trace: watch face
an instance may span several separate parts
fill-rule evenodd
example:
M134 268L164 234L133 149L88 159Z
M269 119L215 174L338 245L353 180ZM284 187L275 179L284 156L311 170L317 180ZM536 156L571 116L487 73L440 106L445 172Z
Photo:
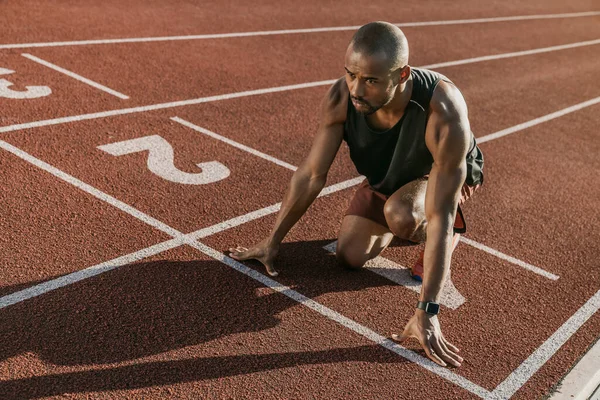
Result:
M433 303L427 303L425 310L426 313L435 315L439 313L439 304Z

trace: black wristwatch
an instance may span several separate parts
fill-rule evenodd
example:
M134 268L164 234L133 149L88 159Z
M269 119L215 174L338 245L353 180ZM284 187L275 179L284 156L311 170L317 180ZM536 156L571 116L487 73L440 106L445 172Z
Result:
M419 301L417 304L417 309L419 309L424 310L427 314L431 315L435 315L439 314L440 307L438 303L432 302L425 302Z

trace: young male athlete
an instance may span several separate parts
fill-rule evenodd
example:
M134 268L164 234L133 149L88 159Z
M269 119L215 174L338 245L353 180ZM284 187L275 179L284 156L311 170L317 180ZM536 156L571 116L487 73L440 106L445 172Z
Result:
M342 142L346 141L356 168L366 179L357 190L343 219L339 234L336 253L339 263L350 268L359 268L382 252L395 236L415 242L426 241L424 251L412 270L412 275L423 282L417 309L401 334L391 336L400 342L410 337L417 338L429 358L443 366L450 364L458 367L463 360L457 353L458 349L444 338L437 318L439 297L450 265L451 254L465 225L460 206L483 181L483 158L470 129L465 102L460 92L446 77L429 70L412 68L408 64L408 43L402 31L396 26L383 22L374 22L361 27L352 38L345 56L345 78L341 78L330 88L321 105L321 122L309 154L293 175L274 226L269 236L249 249L242 247L230 249L232 257L238 260L256 259L264 264L269 274L276 275L274 260L284 237L305 212L325 185L328 171Z

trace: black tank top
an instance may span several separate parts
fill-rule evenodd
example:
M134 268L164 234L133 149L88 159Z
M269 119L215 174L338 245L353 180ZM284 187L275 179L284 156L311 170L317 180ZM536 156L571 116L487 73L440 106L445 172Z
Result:
M386 195L390 195L406 184L430 173L433 163L433 158L425 143L425 133L428 116L429 104L436 86L441 79L450 82L444 75L425 69L411 68L413 85L411 98L400 120L391 129L384 131L377 131L370 128L364 115L356 112L349 96L348 102L347 117L344 128L344 139L347 143L350 151L350 156L359 173L366 176L371 187L377 191ZM466 183L472 186L483 182L483 155L477 145L473 134L472 141L467 157L467 172Z

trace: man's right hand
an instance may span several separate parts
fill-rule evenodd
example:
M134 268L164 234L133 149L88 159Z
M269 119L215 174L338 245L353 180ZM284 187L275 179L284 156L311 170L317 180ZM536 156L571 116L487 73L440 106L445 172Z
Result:
M230 257L236 260L241 261L252 259L258 260L260 262L265 266L269 275L277 277L278 273L274 268L274 262L279 250L279 245L269 244L266 239L254 246L249 248L242 247L230 248Z

